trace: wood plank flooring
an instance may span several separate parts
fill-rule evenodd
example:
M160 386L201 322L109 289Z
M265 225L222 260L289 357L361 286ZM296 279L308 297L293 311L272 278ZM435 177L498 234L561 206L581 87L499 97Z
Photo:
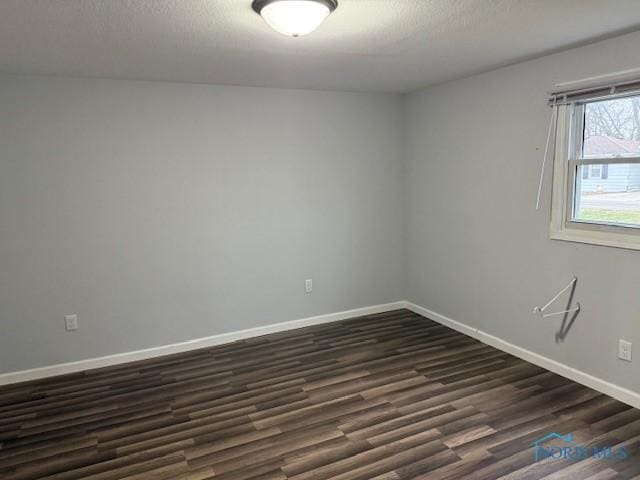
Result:
M12 386L0 389L0 476L2 480L34 479L65 480L76 479L279 480L522 479L640 479L640 411L490 347L408 311L397 311L276 334L193 352ZM587 458L580 461L547 459L536 463L531 442L551 432L572 433L575 442L592 445L624 446L631 455L627 461Z

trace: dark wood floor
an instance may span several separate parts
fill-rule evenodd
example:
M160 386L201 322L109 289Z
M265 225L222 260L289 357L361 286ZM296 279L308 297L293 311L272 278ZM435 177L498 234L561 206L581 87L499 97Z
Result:
M0 389L0 479L135 479L340 480L377 479L589 479L596 480L640 478L640 412L601 394L501 352L403 309L398 311L262 337L198 351ZM608 459L534 461L533 441L551 432L572 433L575 442L605 446L626 446L632 458L616 462Z

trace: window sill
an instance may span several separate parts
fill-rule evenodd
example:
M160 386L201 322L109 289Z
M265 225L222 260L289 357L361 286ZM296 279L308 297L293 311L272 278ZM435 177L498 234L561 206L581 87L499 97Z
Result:
M603 231L594 229L582 228L577 228L568 226L558 229L551 226L550 239L565 241L619 248L635 250L640 250L640 235L630 232L623 232Z

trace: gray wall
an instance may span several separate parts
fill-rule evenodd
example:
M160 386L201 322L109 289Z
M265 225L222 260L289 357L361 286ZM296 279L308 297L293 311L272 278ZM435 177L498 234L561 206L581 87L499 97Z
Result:
M617 360L617 339L626 338L640 348L640 252L549 240L551 168L548 169L541 212L534 209L539 172L550 112L546 105L546 92L559 82L640 67L640 34L633 34L435 87L407 97L406 161L407 296L410 301L533 351L612 382L640 392L638 361L627 363ZM561 324L559 319L540 319L530 314L532 308L554 295L575 274L580 278L575 297L584 308L564 341L556 344L555 334Z
M333 93L99 80L1 76L0 91L0 373L167 344L220 333L402 299L402 222L401 105L398 97L369 94ZM80 331L65 334L63 315L79 313ZM313 277L315 289L312 295L304 294L304 279Z

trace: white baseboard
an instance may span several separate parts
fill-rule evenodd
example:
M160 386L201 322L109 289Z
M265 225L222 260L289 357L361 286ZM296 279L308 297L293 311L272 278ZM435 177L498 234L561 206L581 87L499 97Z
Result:
M405 302L394 302L311 317L247 329L173 344L89 359L20 371L0 374L0 385L5 385L46 378L61 375L110 366L209 347L258 336L315 325L328 323L356 317L376 314L399 309L405 307Z
M8 373L0 374L0 385L5 385L40 379L147 359L209 347L258 336L338 321L350 318L380 313L405 308L508 353L605 394L634 407L640 408L640 393L629 390L510 343L503 339L474 328L428 309L407 301L395 302L322 315L284 322L201 338L179 343L55 365Z
M629 390L556 361L515 345L505 340L469 326L433 311L410 302L404 302L403 307L423 316L435 321L496 348L569 379L598 391L636 408L640 408L640 393Z

